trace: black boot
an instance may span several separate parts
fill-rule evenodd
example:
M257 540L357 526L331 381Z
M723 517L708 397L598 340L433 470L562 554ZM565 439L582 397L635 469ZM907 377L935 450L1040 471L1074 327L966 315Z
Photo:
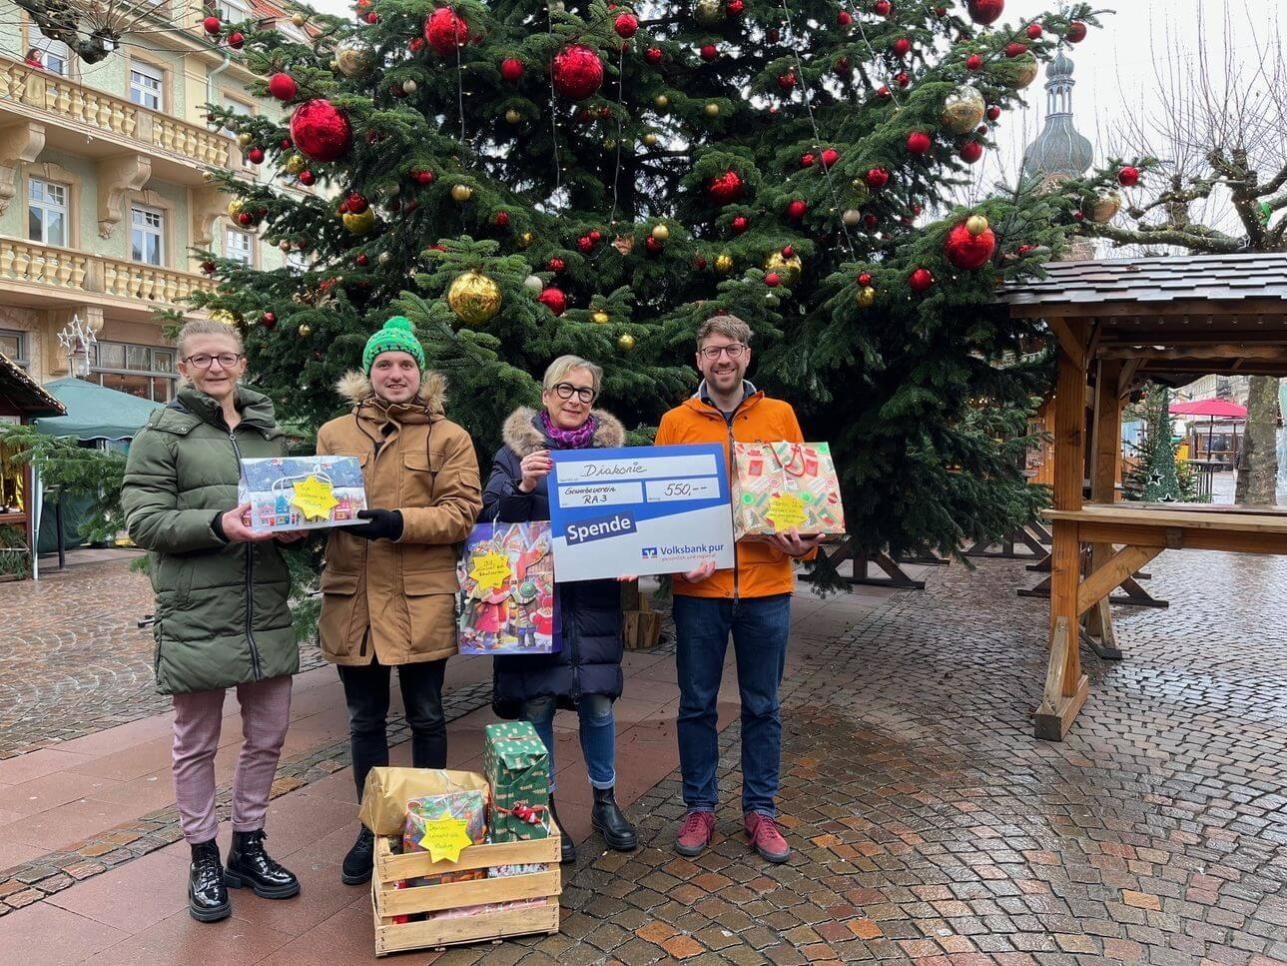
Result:
M561 837L561 864L576 863L576 845L566 831L559 820L552 796L549 803L549 813Z
M256 896L272 899L285 899L299 894L300 886L296 877L267 854L263 845L265 834L262 829L248 832L234 832L225 875L226 885L236 888L251 886Z
M593 790L593 803L591 819L592 827L601 833L607 845L616 851L631 851L637 848L637 836L634 828L626 818L615 801L613 788L597 789Z
M363 825L356 840L344 858L341 871L341 880L345 885L359 885L369 881L373 872L374 838L373 833Z
M218 846L215 840L191 845L191 861L188 891L190 915L199 922L215 922L230 916L231 907L224 881Z

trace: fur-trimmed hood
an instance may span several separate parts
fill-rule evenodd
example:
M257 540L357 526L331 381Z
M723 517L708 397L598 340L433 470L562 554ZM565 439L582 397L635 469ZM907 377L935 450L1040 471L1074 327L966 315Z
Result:
M356 408L368 403L380 405L368 376L359 370L348 371L338 382L336 388L339 394L347 400ZM446 378L439 373L429 370L423 371L417 398L430 415L439 415L443 413L446 394ZM402 405L412 407L412 403Z
M536 422L538 411L530 407L519 407L505 421L502 432L503 442L521 458L533 452L548 448L548 441ZM602 409L593 409L591 414L598 423L593 442L596 448L617 448L624 445L626 435L623 424L614 416Z

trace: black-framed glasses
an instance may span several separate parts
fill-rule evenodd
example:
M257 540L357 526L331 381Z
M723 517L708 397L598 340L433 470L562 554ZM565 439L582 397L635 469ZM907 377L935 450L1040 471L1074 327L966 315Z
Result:
M207 369L217 360L222 368L230 369L240 361L243 355L232 353L221 353L214 355L202 353L183 358L184 362L198 369Z
M724 346L706 346L699 350L706 359L712 361L718 360L722 354L727 354L730 360L735 360L740 358L748 347L746 345L738 343L734 343Z
M580 401L587 404L591 403L595 397L595 393L593 389L585 387L578 387L572 384L565 382L561 382L552 387L559 398L565 400L569 400L575 394Z

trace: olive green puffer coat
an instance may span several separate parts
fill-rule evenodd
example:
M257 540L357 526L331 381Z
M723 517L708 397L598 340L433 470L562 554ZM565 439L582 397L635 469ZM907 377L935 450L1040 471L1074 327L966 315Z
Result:
M216 400L187 386L168 407L155 411L130 447L122 498L129 535L135 543L151 552L151 578L156 597L154 633L156 641L155 669L158 692L169 694L218 689L297 672L299 661L288 604L290 582L287 569L275 542L227 543L211 528L217 515L238 506L239 458L285 456L285 439L276 425L270 399L239 386L237 404L243 419L230 434Z

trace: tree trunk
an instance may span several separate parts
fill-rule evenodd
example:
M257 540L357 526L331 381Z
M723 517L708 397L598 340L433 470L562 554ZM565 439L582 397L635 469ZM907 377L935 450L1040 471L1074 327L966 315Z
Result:
M1270 506L1276 505L1276 484L1278 472L1277 443L1277 431L1279 412L1279 398L1278 379L1273 377L1256 376L1249 378L1248 416L1238 461L1238 475L1236 489L1236 504Z

